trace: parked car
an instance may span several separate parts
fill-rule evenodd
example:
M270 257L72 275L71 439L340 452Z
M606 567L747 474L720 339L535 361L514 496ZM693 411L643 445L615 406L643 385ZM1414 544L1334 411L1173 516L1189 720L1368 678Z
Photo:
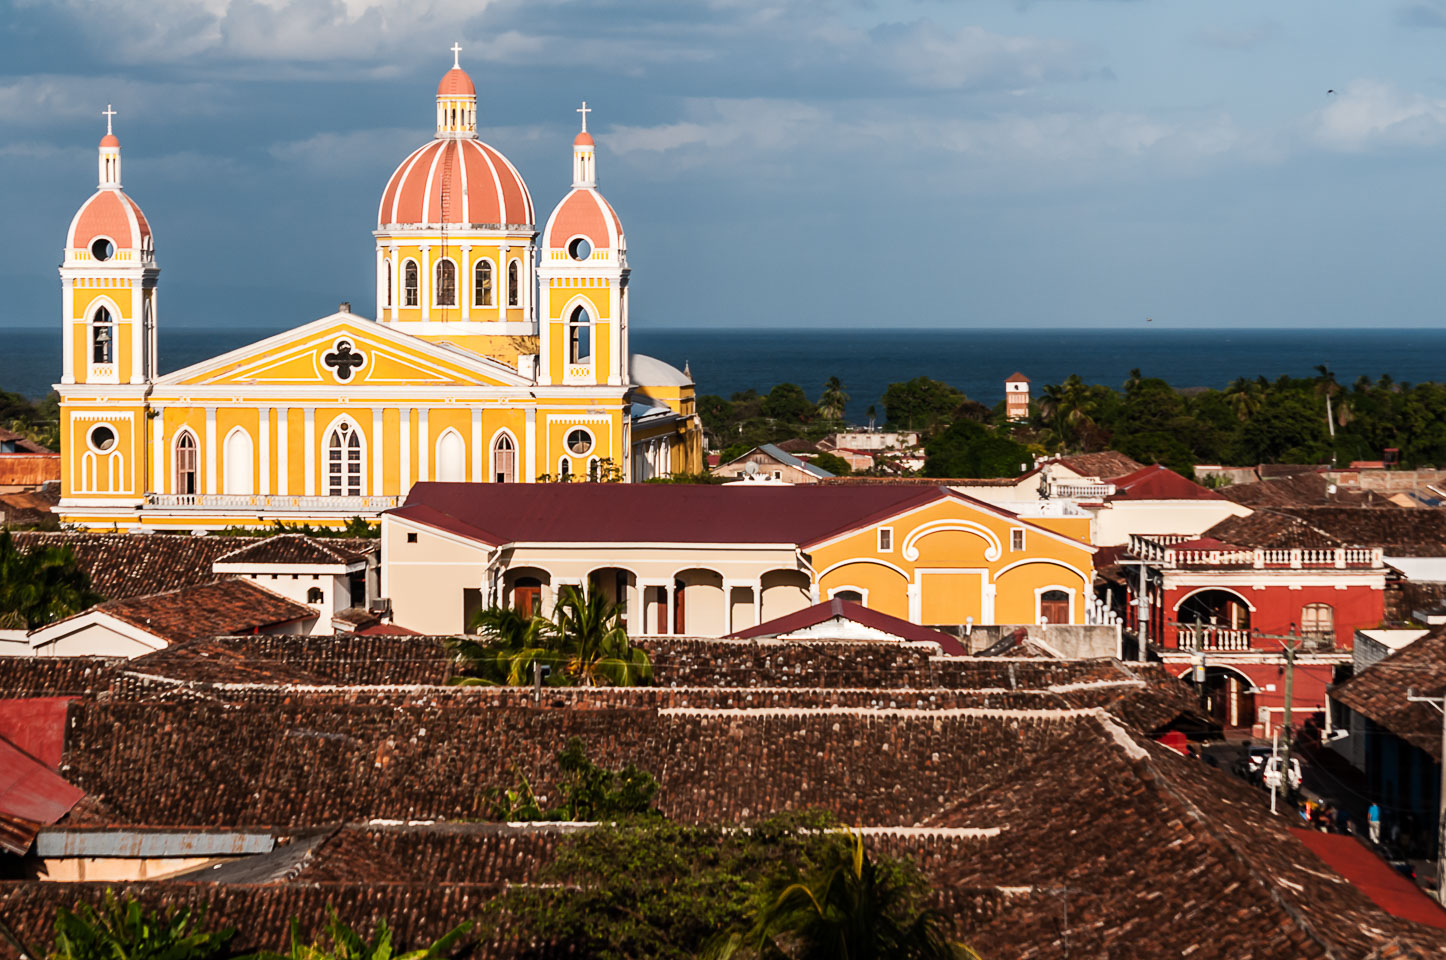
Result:
M1267 757L1264 762L1262 778L1267 788L1274 789L1280 784L1280 769L1281 757ZM1299 758L1291 757L1288 778L1288 785L1291 790L1299 790L1303 777Z

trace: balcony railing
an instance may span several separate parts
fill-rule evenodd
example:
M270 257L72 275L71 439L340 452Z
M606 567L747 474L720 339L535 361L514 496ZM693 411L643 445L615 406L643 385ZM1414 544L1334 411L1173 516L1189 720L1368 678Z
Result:
M1105 483L1083 483L1055 482L1049 484L1047 494L1050 499L1058 499L1101 500L1117 493L1116 488L1113 484Z
M398 496L247 495L227 494L153 494L146 495L146 505L161 509L195 511L240 511L334 513L354 514L377 512L400 505L402 498Z
M1378 569L1384 567L1383 552L1380 548L1356 547L1275 549L1251 549L1228 546L1197 548L1180 548L1180 538L1132 536L1130 540L1130 552L1140 559L1170 569L1190 567L1247 567L1264 570L1309 569Z
M1204 624L1179 624L1174 627L1177 647L1182 650L1205 651L1277 650L1285 640L1281 638L1256 636L1250 628L1235 628ZM1307 652L1332 652L1335 648L1335 638L1331 631L1311 631L1299 636L1300 649Z

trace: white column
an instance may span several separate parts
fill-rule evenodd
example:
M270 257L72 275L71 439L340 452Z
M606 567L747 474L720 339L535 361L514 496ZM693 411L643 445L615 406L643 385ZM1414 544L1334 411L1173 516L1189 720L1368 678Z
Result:
M482 412L480 407L474 406L471 411L472 482L485 482L488 478L486 473L487 467L487 452L483 446L482 425Z
M522 450L518 450L518 455L523 458L526 482L536 482L537 473L536 468L536 411L535 407L528 406L525 412L525 423Z
M400 258L394 242L391 248L391 266L390 273L392 280L392 297L390 311L390 319L395 322L399 316L399 303L403 296L401 284L402 280L399 270Z
M430 247L422 244L419 255L419 303L421 311L421 320L430 320L430 301L431 297L430 286L431 266L428 256Z
M430 480L430 455L432 443L428 423L428 408L419 408L418 415L418 454L417 477L418 482Z
M676 631L675 607L676 581L663 585L666 607L666 635L674 635Z
M457 285L460 304L460 315L463 322L470 320L470 310L475 293L473 285L474 276L472 271L471 256L471 244L463 244L460 248L461 253L458 271L458 280Z
M375 273L376 289L376 311L374 315L378 320L382 318L385 305L386 282L385 261L385 254L383 248L378 244L376 250L376 269Z
M131 328L131 355L130 370L125 378L118 377L118 382L142 383L145 379L145 340L144 307L142 301L143 290L139 279L131 282L131 298L130 316ZM119 363L119 349L115 359Z
M303 493L308 496L316 495L316 455L314 407L306 407L303 411L303 464L304 476Z
M991 625L995 624L995 610L996 584L989 583L982 586L981 615L983 624Z
M158 415L152 422L152 456L153 464L151 488L154 493L167 493L165 454L165 430L164 411L160 408L151 408L157 410Z
M762 615L763 589L760 579L752 582L753 602L753 625L758 626L763 622Z
M371 410L371 430L369 440L372 457L372 479L370 493L375 496L384 494L384 408L374 406Z
M623 381L623 368L625 364L625 354L620 364L622 324L620 319L621 303L618 285L609 279L609 347L607 381L610 385L620 385Z
M400 473L400 485L399 494L405 497L411 486L413 451L411 441L411 423L412 407L400 407L399 465Z
M271 454L271 443L270 430L271 408L262 406L259 411L259 430L258 434L259 458L259 480L258 493L262 495L269 495L272 490L270 474Z
M208 494L218 493L217 478L216 419L216 408L212 406L204 407L205 421L205 430L206 484L204 492Z
M499 311L498 316L498 321L507 321L509 317L508 313L510 296L508 264L510 246L504 243L498 247L499 279L497 285Z
M276 442L276 461L277 467L276 494L281 495L287 495L289 491L289 451L288 420L289 408L279 407L277 411Z
M63 333L63 365L61 383L72 384L76 382L75 377L74 334L76 330L74 311L73 280L67 279L62 281L63 317L62 329Z

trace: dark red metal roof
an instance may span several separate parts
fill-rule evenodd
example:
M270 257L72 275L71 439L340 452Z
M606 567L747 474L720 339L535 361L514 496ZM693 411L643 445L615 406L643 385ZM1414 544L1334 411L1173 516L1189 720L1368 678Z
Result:
M875 611L859 604L835 598L729 635L735 639L747 639L775 637L811 627L836 619L843 619L896 636L911 642L928 642L938 644L944 654L963 656L968 654L958 639L951 635L923 627L908 621Z
M1356 887L1386 912L1394 916L1446 930L1446 910L1433 901L1412 882L1390 867L1354 836L1292 828L1291 832L1320 859Z
M20 855L27 852L40 828L56 823L85 795L83 790L72 785L35 758L26 753L4 738L0 738L0 849Z
M993 513L1011 516L1007 512L937 486L783 486L738 489L739 485L641 484L490 484L426 482L414 485L404 505L386 512L497 546L512 542L641 542L810 544L935 500L954 497Z
M1116 487L1117 493L1106 499L1143 500L1172 500L1185 499L1190 500L1225 499L1221 494L1194 482L1167 468L1157 464L1109 480Z

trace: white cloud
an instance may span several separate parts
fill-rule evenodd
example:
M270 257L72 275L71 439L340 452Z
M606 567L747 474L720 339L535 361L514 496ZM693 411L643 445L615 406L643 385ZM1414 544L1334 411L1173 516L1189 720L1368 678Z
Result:
M1355 81L1339 90L1328 105L1316 113L1313 119L1313 136L1317 143L1331 149L1347 151L1362 151L1381 146L1432 146L1446 140L1446 100L1400 90L1390 83L1368 79Z
M283 164L301 168L311 173L336 176L375 169L378 160L399 162L423 141L423 135L415 128L380 128L342 133L324 132L303 139L278 143L271 146L267 152Z
M100 112L109 103L115 104L118 112L116 123L122 127L133 116L163 112L168 115L212 113L220 108L224 94L212 84L170 84L131 80L124 77L106 76L32 75L0 83L0 121L28 125L47 126L59 121L67 122L82 117L93 118L98 125L105 121Z

